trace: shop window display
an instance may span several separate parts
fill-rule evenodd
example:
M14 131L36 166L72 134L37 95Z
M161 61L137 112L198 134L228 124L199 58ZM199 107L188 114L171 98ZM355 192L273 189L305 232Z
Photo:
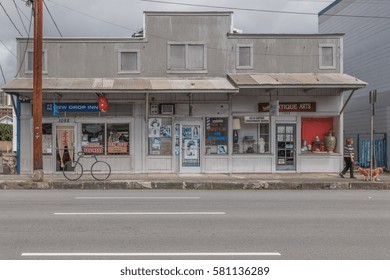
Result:
M328 149L326 143L328 139L330 134L334 135L334 131L333 124L334 122L333 117L328 117L324 118L302 118L301 125L301 137L302 141L301 146L301 153L311 153L309 152L317 153L322 153L333 152L333 150L329 151L329 146ZM333 143L337 140L332 136L334 138ZM334 150L334 144L333 147Z
M108 137L107 146L107 155L124 155L129 154L129 125L127 124L107 124L107 133Z
M205 118L205 136L206 154L215 154L224 155L228 154L228 118Z
M148 122L148 139L149 155L172 155L172 118L150 118Z
M103 124L82 124L82 151L86 154L91 154L104 155L105 151L105 125Z
M233 117L233 154L261 154L270 152L270 136L269 121L269 117L248 116L244 117Z

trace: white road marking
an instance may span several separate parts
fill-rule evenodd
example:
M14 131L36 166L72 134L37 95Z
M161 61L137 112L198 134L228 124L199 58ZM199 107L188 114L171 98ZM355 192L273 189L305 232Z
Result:
M90 213L86 212L85 213L81 212L70 212L66 213L54 213L54 215L224 215L227 213L225 212L88 212Z
M220 252L210 253L195 252L191 253L22 253L22 257L35 257L39 256L44 257L66 257L71 256L69 257L94 256L116 256L149 257L158 256L167 257L172 256L176 257L181 256L237 256L281 256L281 254L277 252L236 252L238 253L230 252Z
M155 200L162 199L160 200L169 199L173 199L171 200L180 199L198 199L201 197L75 197L75 199L78 199L83 200L81 199L90 200L108 199L106 200L113 199L135 199L157 199Z
M231 175L231 177L241 179L245 179L246 177L235 175Z

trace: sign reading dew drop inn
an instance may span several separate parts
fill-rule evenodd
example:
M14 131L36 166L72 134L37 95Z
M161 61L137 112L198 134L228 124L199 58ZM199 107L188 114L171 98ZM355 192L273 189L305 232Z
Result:
M279 105L279 112L316 112L316 102L280 102ZM270 103L258 103L258 112L268 112L270 107Z

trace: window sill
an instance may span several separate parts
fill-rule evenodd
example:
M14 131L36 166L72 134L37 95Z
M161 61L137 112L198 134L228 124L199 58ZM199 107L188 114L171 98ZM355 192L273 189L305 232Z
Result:
M206 70L167 70L166 73L171 74L189 74L187 73L196 74L206 74L209 72Z

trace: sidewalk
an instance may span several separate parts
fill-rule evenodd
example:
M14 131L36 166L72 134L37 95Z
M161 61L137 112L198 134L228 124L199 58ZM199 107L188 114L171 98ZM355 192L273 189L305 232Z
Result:
M0 175L0 190L13 189L201 189L218 190L227 189L231 190L254 189L283 189L294 190L323 189L327 190L338 189L377 189L390 190L390 173L384 173L380 175L380 181L363 181L362 175L356 173L357 179L342 178L336 173L281 173L273 174L267 173L219 174L179 174L147 173L133 174L112 174L108 180L104 181L96 181L89 175L84 175L77 181L68 181L62 174L50 175L44 175L44 182L33 182L30 175Z

